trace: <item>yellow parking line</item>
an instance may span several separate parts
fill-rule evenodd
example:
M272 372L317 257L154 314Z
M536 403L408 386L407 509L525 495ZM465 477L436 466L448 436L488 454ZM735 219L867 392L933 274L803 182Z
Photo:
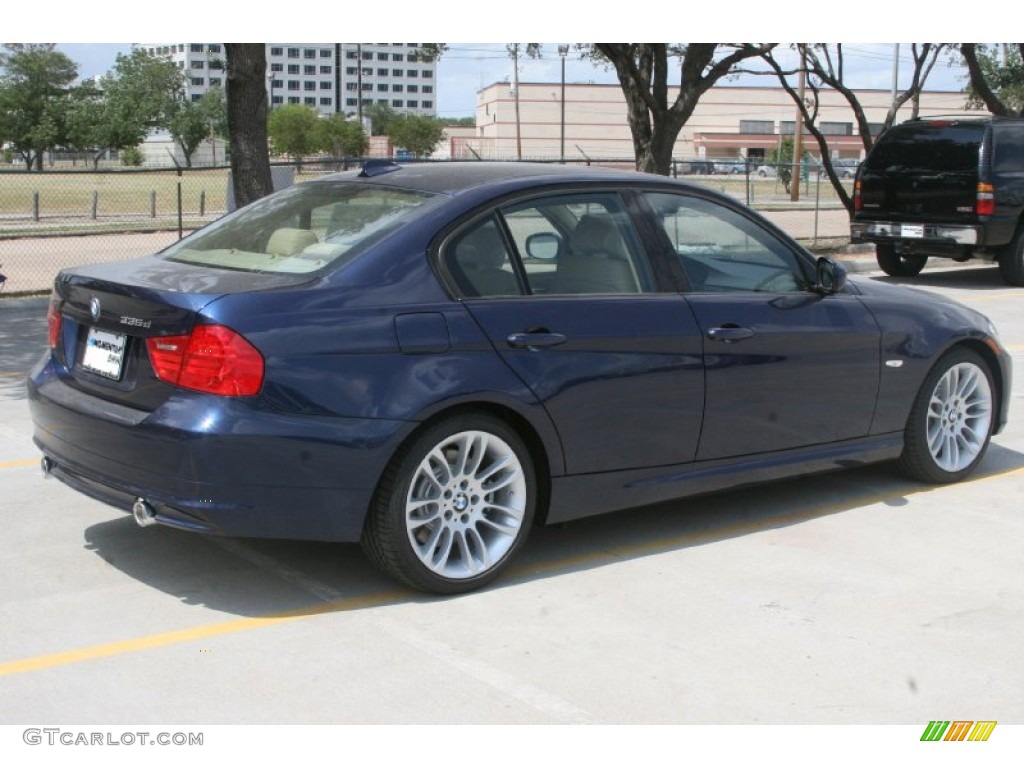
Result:
M36 458L34 459L24 459L0 462L0 469L5 469L32 466L39 466L40 459Z
M0 378L23 378L27 377L27 372L0 372Z
M81 662L220 636L293 621L313 616L380 606L408 598L413 594L408 590L389 590L362 596L321 603L265 617L246 618L161 633L30 658L0 663L0 677L19 673L53 668Z
M0 663L0 677L69 665L77 663L251 630L331 613L378 607L408 599L417 594L405 588L375 592L360 596L322 602L273 615L238 619L150 635L61 652ZM851 507L851 502L860 507L880 503L897 496L914 496L947 486L914 486L892 489L887 492L754 520L748 520L698 532L692 532L635 544L627 544L594 552L513 567L507 572L510 577L553 573L574 567L655 553L683 545L691 545L766 529L801 520L825 516ZM1024 474L1024 467L985 474L952 487L960 487Z

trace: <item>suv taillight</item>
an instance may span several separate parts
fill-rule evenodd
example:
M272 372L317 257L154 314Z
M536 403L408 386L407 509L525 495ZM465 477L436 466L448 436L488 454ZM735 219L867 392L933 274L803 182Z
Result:
M242 336L228 327L217 325L197 325L189 335L147 339L147 347L154 372L159 379L173 385L217 395L232 396L250 396L258 393L262 385L264 374L264 362L261 354Z
M978 216L990 216L995 214L994 188L992 184L979 182L977 186L976 203L975 209Z
M58 306L59 300L55 293L51 298L48 308L47 314L48 328L48 344L50 349L54 349L58 346L62 325L62 318Z
M854 211L859 213L862 209L861 182L859 179L854 182L853 197Z

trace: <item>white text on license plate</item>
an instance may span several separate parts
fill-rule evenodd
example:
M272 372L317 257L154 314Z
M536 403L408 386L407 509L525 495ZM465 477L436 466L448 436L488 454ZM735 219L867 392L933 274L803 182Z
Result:
M90 328L82 361L83 367L92 372L108 378L116 380L120 380L127 335L109 332L94 328Z

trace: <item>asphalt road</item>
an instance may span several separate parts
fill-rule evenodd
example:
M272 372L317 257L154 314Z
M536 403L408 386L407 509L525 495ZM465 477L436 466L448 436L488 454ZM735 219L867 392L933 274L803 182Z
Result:
M510 573L486 591L451 599L428 598L396 587L372 569L357 546L208 538L157 527L140 529L127 516L40 477L21 380L45 342L44 304L38 300L0 301L0 520L4 532L0 583L0 724L48 723L615 724L902 724L922 728L936 718L1024 723L1024 528L1020 500L1024 491L1024 290L1006 287L994 267L928 268L911 284L959 299L993 317L1017 363L1010 426L996 438L976 478L959 486L929 487L908 481L886 464L626 512L534 532Z

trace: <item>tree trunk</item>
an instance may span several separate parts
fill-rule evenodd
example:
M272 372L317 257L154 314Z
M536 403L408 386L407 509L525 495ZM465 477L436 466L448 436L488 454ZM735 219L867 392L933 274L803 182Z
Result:
M269 160L267 128L266 53L264 43L225 43L227 76L227 122L232 147L231 164L235 200L238 208L273 192Z

